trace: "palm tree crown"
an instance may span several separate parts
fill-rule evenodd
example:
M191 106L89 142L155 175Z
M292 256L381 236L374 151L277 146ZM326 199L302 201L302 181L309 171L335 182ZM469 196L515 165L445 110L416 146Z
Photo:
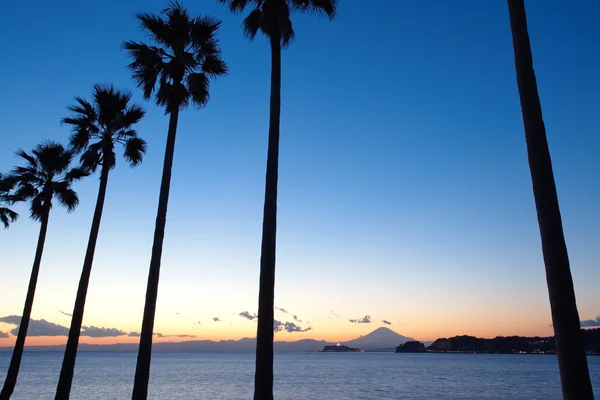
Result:
M75 114L63 119L61 123L72 125L73 131L70 140L71 147L77 152L82 152L81 163L83 167L93 171L100 165L105 165L110 171L115 165L116 159L114 151L115 142L125 147L123 157L132 167L140 164L147 147L146 141L138 137L137 132L132 127L142 119L145 113L144 109L139 104L129 104L132 97L131 93L119 91L112 86L104 86L96 84L93 89L93 104L80 97L76 98L77 105L70 106L69 110Z
M131 41L125 42L123 46L133 59L129 66L133 73L133 78L144 93L144 98L149 100L154 92L156 104L166 107L166 114L175 108L180 109L186 108L190 101L200 108L206 105L209 99L209 79L227 74L227 66L221 58L221 53L215 34L221 24L220 20L210 17L191 17L187 9L177 2L173 2L170 6L162 11L162 16L143 13L137 15L142 28L157 45L153 46Z
M10 176L3 176L0 172L0 222L7 228L14 222L18 219L19 214L11 210L8 206L12 204L16 199L11 195L11 191L15 184L14 178Z
M52 201L54 197L70 212L74 210L79 202L76 192L71 188L71 184L89 174L86 170L80 167L69 168L75 152L58 143L49 141L40 144L29 154L22 150L17 150L17 155L25 161L25 166L15 167L12 173L16 182L15 199L30 201L30 213L33 220L41 221L44 216L44 212L52 207Z
M253 9L243 22L244 33L248 38L253 39L260 30L268 39L280 38L282 46L287 46L295 36L290 17L293 11L304 12L312 12L325 15L332 19L335 17L337 10L337 0L216 0L222 4L227 4L232 13L242 12L247 7L252 7Z

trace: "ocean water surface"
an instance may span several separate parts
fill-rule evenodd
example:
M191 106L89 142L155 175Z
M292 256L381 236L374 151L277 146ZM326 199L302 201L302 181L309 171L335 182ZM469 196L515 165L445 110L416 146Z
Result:
M277 400L293 400L404 399L408 400L427 399L509 399L513 400L562 399L556 357L551 355L421 354L363 353L276 353L275 358L275 396ZM252 399L254 364L254 354L176 353L153 353L149 399L200 399L205 400L224 399L231 400ZM71 400L130 399L136 359L136 353L83 352L78 355ZM25 352L13 400L52 400L62 360L62 352ZM600 395L600 357L587 357L596 396ZM1 352L0 357L0 383L4 380L11 353Z

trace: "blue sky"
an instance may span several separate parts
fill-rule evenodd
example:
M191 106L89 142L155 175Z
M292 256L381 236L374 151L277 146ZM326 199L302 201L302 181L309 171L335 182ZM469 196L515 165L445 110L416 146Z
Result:
M442 334L549 334L550 316L514 69L506 2L379 1L342 1L336 21L296 14L296 39L283 54L282 106L277 289L276 304L301 314L314 326L307 336L337 337L368 332L376 326L351 325L346 319L369 315L395 322L394 330L425 340ZM125 67L129 61L120 46L123 40L146 40L136 24L135 12L160 12L166 1L63 2L12 2L5 5L0 30L0 42L5 56L0 81L0 118L3 135L0 170L8 171L15 162L14 149L29 149L45 138L66 141L70 132L58 123L75 96L88 97L94 83L110 83L130 91L149 111L138 130L150 145L144 164L133 170L121 162L111 175L86 312L87 322L133 331L140 327L167 123L162 110L142 100ZM252 322L240 320L236 313L256 310L259 252L267 136L270 59L267 43L261 36L251 43L241 36L241 16L231 16L215 1L183 2L195 14L209 14L224 20L219 36L231 73L213 84L209 106L200 111L189 109L180 116L157 316L157 329L208 337L235 337L254 334ZM566 1L528 0L527 9L536 70L582 320L599 315L600 165L600 134L597 124L600 58L598 51L600 4L592 0ZM82 204L73 215L53 209L33 318L69 324L57 310L71 311L97 190L96 178L78 184ZM0 315L20 314L39 226L27 219L26 207L19 208L23 218L9 230L0 232L4 276L0 281ZM173 318L182 309L191 320L207 321L198 327ZM226 322L218 327L208 320L217 315ZM332 320L331 309L341 316Z

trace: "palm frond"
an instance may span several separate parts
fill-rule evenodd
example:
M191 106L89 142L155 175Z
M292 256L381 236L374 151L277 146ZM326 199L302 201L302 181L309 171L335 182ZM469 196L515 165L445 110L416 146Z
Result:
M155 101L157 105L166 107L165 113L167 114L176 106L171 105L174 89L172 84L167 80L165 76L161 81L159 85L158 89L155 94Z
M78 197L76 193L73 189L67 187L56 191L55 194L60 204L66 208L68 212L72 212L76 208L79 203Z
M204 57L201 68L203 73L211 77L218 77L223 76L228 74L228 68L226 64L218 55L209 54Z
M155 15L147 13L139 13L137 17L143 30L148 34L153 41L162 45L171 47L172 39L171 34L168 23L160 16Z
M16 178L12 175L4 175L0 172L0 198L1 200L2 196L8 195L8 194L15 186L17 182Z
M116 121L122 114L132 94L117 91L113 85L109 85L95 84L93 90L93 95L94 105L97 110L98 116L98 123L105 133L109 133L114 129L114 125Z
M199 109L205 106L209 100L210 97L209 92L209 87L210 83L208 77L203 73L192 73L187 76L187 85L193 102Z
M291 0L291 4L294 9L298 11L311 12L317 14L326 15L331 21L337 13L338 5L338 0Z
M74 152L78 153L84 150L88 145L91 137L90 130L83 127L76 127L73 132L69 139L69 144Z
M0 207L0 221L4 226L6 229L9 228L10 224L16 222L19 216L19 214L6 207Z
M165 8L162 12L166 17L169 30L169 35L171 42L168 46L176 52L178 52L186 48L190 41L190 35L191 17L188 10L177 1L172 1L169 7Z
M70 184L71 183L79 180L90 175L90 172L85 168L79 167L75 167L71 169L65 174L64 181Z
M75 99L79 105L69 106L68 110L78 115L87 117L93 120L96 119L94 107L88 102L84 99L80 97L76 97Z
M20 202L29 200L33 198L39 194L40 190L36 186L38 185L27 182L21 181L18 185L14 192L11 194L10 198L11 202Z
M35 157L28 154L22 149L20 149L16 151L16 155L19 157L23 158L27 162L30 167L35 168L37 167L37 160Z
M243 11L243 10L251 3L256 1L250 0L217 0L218 3L223 4L227 4L230 11L230 12L234 13L238 13Z
M251 40L255 38L256 35L261 28L263 24L263 15L261 9L254 9L243 21L243 28L244 36Z
M80 157L80 161L81 167L91 172L95 172L97 168L100 164L102 159L102 154L101 147L98 142L92 145L85 150Z
M158 78L163 74L164 65L163 58L163 53L161 49L157 47L151 47L141 43L128 41L123 44L123 48L127 51L133 60L127 67L133 72L133 78L138 87L142 89L146 100L150 100Z
M141 120L145 115L145 109L141 105L137 104L133 104L126 108L121 117L120 122L119 129L125 129L130 127L141 121Z
M42 170L47 173L53 175L61 174L66 171L74 155L74 150L67 150L62 144L51 141L47 141L38 145L33 151Z
M126 161L130 164L130 166L134 167L140 164L147 149L147 145L146 141L138 137L131 137L126 141L124 153L124 157Z
M37 221L41 221L44 215L44 205L47 204L48 209L52 208L51 202L46 203L43 198L41 193L31 199L30 205L29 210L30 208L30 216L33 220Z
M45 178L42 171L35 168L27 167L23 167L17 166L13 168L12 173L17 184L30 183L28 184L36 185L42 187L45 181Z
M195 49L200 53L208 53L206 46L210 44L217 44L212 42L215 40L215 36L222 23L219 19L208 16L199 16L190 21L190 39ZM218 52L218 48L213 51Z
M285 25L282 31L282 46L285 47L289 46L289 45L293 40L295 36L295 33L292 26L292 21L288 18L286 22L285 20Z
M115 135L118 140L125 140L131 137L137 137L138 135L137 131L134 129L123 129L118 131L116 135Z

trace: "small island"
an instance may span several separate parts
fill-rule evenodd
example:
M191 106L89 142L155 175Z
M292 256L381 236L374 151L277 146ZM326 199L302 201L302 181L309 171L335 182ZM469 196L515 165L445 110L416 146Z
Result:
M363 350L355 348L351 348L347 346L338 344L336 345L326 345L321 352L364 352Z
M416 341L408 341L398 346L395 351L397 353L422 353L426 352L426 348L424 344L422 342Z

